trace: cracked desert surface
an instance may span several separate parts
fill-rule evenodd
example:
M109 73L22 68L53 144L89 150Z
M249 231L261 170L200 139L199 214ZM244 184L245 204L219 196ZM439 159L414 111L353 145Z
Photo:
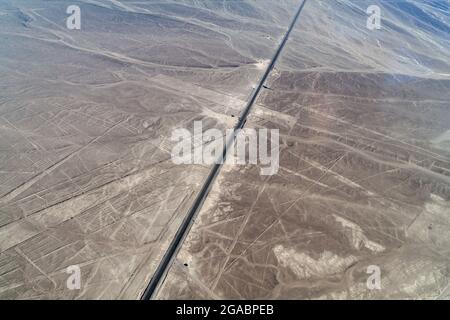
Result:
M261 76L267 68L301 0L204 0L135 1L131 0L0 0L0 299L139 299L212 168L206 164L176 165L171 158L173 129L192 128L194 121L202 121L204 128L233 128ZM259 165L224 165L157 293L156 299L450 299L450 1L308 0L244 127L280 129L280 163L277 175L261 176ZM376 2L382 9L382 29L366 29L366 8ZM82 15L81 31L66 29L66 7L78 4ZM75 265L81 268L81 288L73 291L67 287L67 267ZM366 285L368 266L381 268L381 289L371 290Z

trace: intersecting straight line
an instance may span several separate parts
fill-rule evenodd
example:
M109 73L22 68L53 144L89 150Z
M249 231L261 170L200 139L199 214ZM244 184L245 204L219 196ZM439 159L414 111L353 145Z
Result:
M222 166L225 161L221 161L218 163L214 164L208 176L188 213L181 224L153 275L141 298L143 300L149 300L154 298L159 288L166 276L169 269L192 225L197 214L200 210L209 193L210 190ZM262 88L273 68L288 39L290 34L294 27L307 0L303 0L282 40L269 65L260 80L245 108L241 114L238 122L234 128L232 137L225 146L222 152L221 159L225 160L227 152L232 145L239 130L243 128L247 120L247 118Z

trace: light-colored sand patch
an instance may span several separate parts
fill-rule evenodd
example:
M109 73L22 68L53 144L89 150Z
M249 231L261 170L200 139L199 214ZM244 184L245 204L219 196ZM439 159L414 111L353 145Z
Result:
M336 215L333 215L336 221L340 223L344 228L348 237L352 244L354 248L359 250L361 247L365 247L370 250L376 252L380 252L385 250L384 246L381 245L375 242L370 240L365 236L363 231L360 226L348 220Z
M296 118L285 113L284 113L269 109L263 106L258 104L257 107L252 110L253 115L252 113L251 117L257 117L269 120L281 125L288 126L286 127L292 128L298 120Z
M347 185L355 188L364 190L364 193L367 195L372 196L376 195L374 193L366 189L360 185L345 177L341 175L335 174L332 176L339 181L342 182Z
M407 230L408 236L415 239L423 242L432 243L436 246L444 248L448 247L450 244L450 224L448 218L450 215L450 203L444 199L437 195L431 193L430 197L431 199L425 203L423 210L414 220Z
M215 112L209 109L204 108L202 111L202 115L206 117L213 118L217 120L217 122L222 123L228 128L232 128L236 125L237 117L233 117L223 114Z
M306 279L314 276L321 277L338 273L343 271L352 264L357 261L357 258L353 256L343 257L337 255L329 251L324 251L317 260L302 252L297 252L293 249L285 248L281 245L277 245L272 249L278 261L281 265L290 269L301 279Z
M450 216L450 203L441 197L434 194L430 194L431 201L425 202L425 210L428 215L430 215L436 223L444 223L448 225L448 219ZM446 233L450 235L450 230Z
M267 59L265 60L260 60L256 63L255 64L256 68L259 70L265 70L268 66L269 65L271 60Z
M245 103L240 99L235 98L229 95L215 91L184 81L177 79L173 77L166 76L161 74L152 78L151 81L152 83L161 85L169 88L181 94L198 97L212 102L219 105L224 106L231 109L242 110Z
M450 150L450 130L447 130L447 131L438 136L431 140L432 143L437 147L441 149L448 150Z
M439 196L434 194L430 194L431 199L432 201L426 203L425 207L427 211L428 211L432 213L444 216L450 216L450 207L448 203L443 198Z

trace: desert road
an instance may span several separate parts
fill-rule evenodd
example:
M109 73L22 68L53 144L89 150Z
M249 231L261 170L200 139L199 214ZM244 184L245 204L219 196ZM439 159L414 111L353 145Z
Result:
M222 166L222 163L214 164L195 201L178 230L176 234L154 274L142 296L142 300L147 300L152 299L157 292L159 286L166 275L168 270L182 243L189 231L197 214L201 208L210 191L213 184ZM285 34L273 57L270 62L252 94L248 102L240 116L234 130L233 140L237 132L244 127L248 116L259 94L278 59L291 33L295 26L307 0L302 1ZM225 146L222 155L222 159L226 159L227 151L234 141L229 141Z

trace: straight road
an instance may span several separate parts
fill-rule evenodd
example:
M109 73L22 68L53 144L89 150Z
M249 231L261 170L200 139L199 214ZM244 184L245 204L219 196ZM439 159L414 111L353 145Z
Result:
M192 206L176 233L166 252L152 277L141 298L143 300L150 300L156 295L157 291L165 278L174 258L179 250L193 223L204 202L207 197L215 179L220 171L223 161L219 161L221 162L214 165L211 170ZM270 63L265 71L245 108L241 114L239 120L234 129L234 135L232 140L228 142L224 148L222 155L222 159L226 159L227 151L234 141L235 136L239 130L243 128L247 120L247 118L259 94L278 59L287 41L292 30L297 22L307 0L303 0L297 11Z

